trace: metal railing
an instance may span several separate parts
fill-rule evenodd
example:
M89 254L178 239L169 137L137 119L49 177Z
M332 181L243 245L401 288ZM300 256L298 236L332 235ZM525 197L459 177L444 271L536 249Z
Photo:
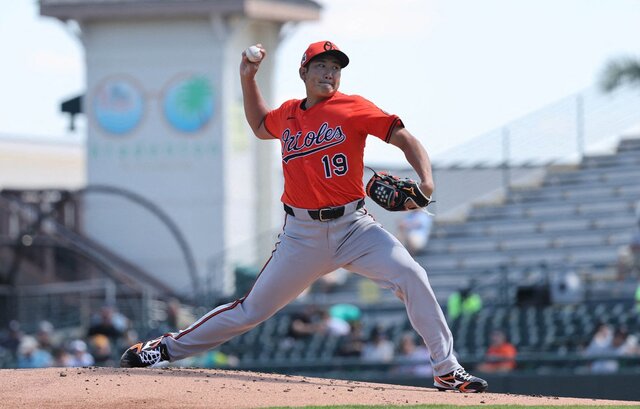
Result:
M581 159L585 153L599 144L618 137L632 128L640 124L640 88L624 87L608 94L593 86L510 122L503 126L476 137L458 146L444 152L434 155L434 164L440 167L485 164L489 166L510 166L526 164L561 162L569 162Z
M431 365L426 357L420 360L397 357L388 362L362 360L358 357L339 357L325 358L313 357L295 359L287 358L268 360L242 360L234 369L257 371L269 370L277 373L304 374L341 371L346 372L363 371L388 373L396 367L408 366ZM617 362L620 367L613 372L640 373L640 356L622 356L614 354L604 354L597 356L589 356L584 354L572 353L563 355L555 353L534 352L519 353L515 359L516 365L515 371L522 372L544 372L552 368L556 371L562 371L569 374L573 373L588 372L591 364L597 361L608 361ZM460 355L458 360L471 368L486 361L482 353L478 355ZM497 358L489 362L501 362Z
M116 290L115 284L110 279L92 279L83 281L52 283L40 285L18 286L0 286L0 296L14 296L15 306L5 313L12 314L11 319L15 319L21 322L27 330L34 330L38 322L45 320L52 322L57 327L67 328L74 327L88 327L91 311L97 311L100 305L109 304L115 304Z

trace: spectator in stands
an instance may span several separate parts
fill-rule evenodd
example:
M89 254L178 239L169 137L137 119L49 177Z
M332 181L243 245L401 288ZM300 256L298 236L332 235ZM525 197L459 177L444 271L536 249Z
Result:
M640 218L637 222L637 227L628 245L621 246L618 251L617 267L618 279L623 280L629 278L635 279L640 278Z
M390 362L394 357L394 345L388 338L383 328L377 325L372 332L370 341L365 344L362 351L362 359L366 361L375 362Z
M629 334L623 344L619 347L618 352L621 356L640 356L640 347L639 343L638 336L634 334Z
M320 314L320 321L318 325L318 332L326 333L332 336L343 336L349 334L350 330L350 326L348 322L343 319L339 317L332 316L329 311L325 310L321 310L319 314Z
M334 317L325 309L320 309L312 305L307 305L303 310L292 313L287 335L279 341L279 345L282 350L287 350L292 348L297 345L299 346L306 340L317 334L327 334L331 336L344 336L350 333L351 329L349 323L338 317Z
M168 331L176 331L182 328L180 314L181 316L181 305L178 299L172 298L167 303L167 315L166 322Z
M123 335L121 339L121 341L119 345L116 344L112 344L112 347L115 351L119 351L120 346L125 345L132 345L140 339L140 337L137 331L133 328L128 328Z
M13 358L16 359L18 353L18 349L24 335L21 329L20 321L15 320L11 320L8 327L7 331L3 335L0 341L0 346L9 351Z
M175 298L173 298L168 301L167 306L167 325L170 329L170 331L176 331L182 328L186 328L194 321L195 317L185 308L183 306L179 300Z
M400 374L415 375L429 377L433 375L433 371L429 359L429 352L425 345L416 343L416 336L414 332L407 332L402 336L397 356L397 357L404 362L393 369L394 372Z
M584 298L584 288L582 280L576 271L572 269L568 269L566 270L562 270L553 275L551 289L551 299L554 304L576 304L582 302Z
M57 367L71 367L71 356L67 350L63 347L59 346L54 349L52 356L53 356L53 361L52 366Z
M475 285L475 281L471 280L471 282L466 286L457 291L453 292L448 298L447 303L447 316L450 321L453 321L462 315L466 315L468 316L478 313L482 308L482 299L473 289Z
M317 312L315 307L307 306L304 310L293 313L292 315L288 333L288 337L294 339L303 339L311 336L320 330L320 326L317 320Z
M401 219L398 225L398 238L412 255L418 254L426 248L431 232L433 224L433 216L420 209L417 209L406 212L405 216Z
M113 366L116 364L113 358L112 353L113 353L112 346L110 339L106 336L102 334L97 334L89 338L89 352L93 357L95 361L95 365L100 366Z
M345 303L340 303L334 305L330 307L329 312L332 316L340 318L349 323L359 320L361 317L362 313L361 309L357 306L353 304Z
M639 283L636 289L635 294L635 308L637 313L640 314L640 283Z
M584 356L595 358L600 358L610 356L614 354L613 341L614 333L611 327L605 323L600 323L597 328L588 346L584 351ZM616 360L606 359L595 359L591 364L591 372L596 373L611 373L617 371L618 366Z
M596 342L592 342L593 348L588 351L590 356L597 357L602 357L602 359L594 360L591 365L591 371L594 373L614 373L618 371L621 363L614 357L626 357L637 356L640 351L638 349L638 338L634 335L629 335L628 330L624 327L618 329L614 331L612 336L609 335L611 330L608 326L604 325L608 330L601 329L602 333L598 334L600 337ZM606 340L610 338L610 342L607 344Z
M610 346L613 336L613 332L611 328L608 324L600 322L598 325L587 348L595 352L598 352L607 348Z
M628 279L636 279L640 277L640 232L635 236L634 236L630 244L621 246L618 250L618 256L616 264L618 279L622 281Z
M491 334L490 341L490 345L485 354L485 361L479 365L479 370L485 372L510 372L516 368L516 362L517 350L515 346L508 341L505 333L500 330L494 330Z
M618 248L616 264L616 268L617 278L619 281L623 281L632 276L633 270L633 256L629 245L623 245Z
M43 368L53 366L53 359L50 353L40 348L37 340L33 336L25 335L22 338L18 348L17 363L18 368Z
M620 366L620 361L616 359L612 359L612 357L631 357L640 355L640 350L638 347L638 338L634 335L630 335L626 327L621 327L614 331L611 341L609 346L605 346L595 352L595 356L601 355L604 358L610 359L600 359L593 362L591 366L592 373L614 373L618 371Z
M93 365L95 362L93 357L87 350L87 346L85 342L79 339L77 339L70 342L69 346L69 350L71 354L69 361L69 365L72 367L85 367Z
M362 333L362 325L360 321L350 321L351 330L350 333L341 339L337 351L337 355L343 357L360 357L364 348L365 343L365 339Z
M38 329L36 334L36 338L39 344L40 348L47 351L52 354L57 347L57 343L54 339L54 326L49 321L43 320L38 325Z
M121 314L112 305L106 305L101 308L99 313L93 316L88 332L88 336L100 334L107 336L113 345L117 345L120 338L123 336L129 325L129 320Z
M195 318L185 310L179 300L175 298L172 298L166 302L166 308L164 312L166 312L165 319L151 322L149 331L146 333L145 338L156 338L170 332L174 332L182 328L188 327Z
M195 362L198 367L213 368L221 368L236 367L240 363L239 359L235 355L227 354L223 352L217 348L208 351L200 356Z
M328 310L324 309L318 309L314 307L308 307L302 311L293 314L289 328L288 337L294 340L307 338L315 334L328 334L334 336L342 336L347 335L350 331L349 323L339 317L335 317L330 314Z
M637 343L638 341L636 336L629 333L629 329L625 327L621 327L616 330L613 337L612 344L615 354L622 357L627 356L632 356L636 355L637 351Z

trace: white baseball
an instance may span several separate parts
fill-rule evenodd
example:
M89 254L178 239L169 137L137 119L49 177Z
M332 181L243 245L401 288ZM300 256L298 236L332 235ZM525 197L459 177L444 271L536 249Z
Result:
M259 47L258 47L254 45L251 46L245 50L245 54L247 58L250 62L259 62L263 58L262 53Z

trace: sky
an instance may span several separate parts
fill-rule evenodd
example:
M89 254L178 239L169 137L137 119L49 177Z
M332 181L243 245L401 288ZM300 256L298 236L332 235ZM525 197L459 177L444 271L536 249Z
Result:
M319 0L323 7L320 21L303 23L290 28L275 55L278 59L275 77L276 105L288 98L300 98L304 88L297 75L297 64L308 43L330 39L349 55L352 63L343 70L341 91L366 97L385 110L399 115L411 133L419 137L429 152L436 156L463 142L596 83L607 60L622 55L640 56L640 0ZM2 57L0 81L0 134L19 137L40 136L62 140L82 139L83 125L75 134L68 131L68 118L59 112L59 102L83 92L85 79L82 44L67 27L55 19L39 16L36 0L10 0L3 3L0 13L0 50ZM400 150L390 150L381 143L369 143L365 158L393 162L403 161Z

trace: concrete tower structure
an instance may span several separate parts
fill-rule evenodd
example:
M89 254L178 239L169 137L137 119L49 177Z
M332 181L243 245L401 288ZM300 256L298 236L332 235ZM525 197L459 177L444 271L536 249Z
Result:
M241 51L260 41L272 55L262 65L259 80L267 101L273 101L272 75L275 51L281 39L281 29L284 23L318 19L320 8L316 2L303 0L40 0L41 15L78 22L79 36L85 49L87 82L83 108L88 120L87 151L87 185L108 185L134 192L158 205L180 228L194 256L196 277L191 277L175 240L157 218L121 198L94 194L87 197L84 217L86 233L113 251L141 267L185 295L203 290L205 285L221 295L228 295L234 288L231 266L235 262L255 263L271 249L273 241L263 239L279 222L273 216L280 189L278 146L274 143L259 143L251 134L244 117L238 71ZM242 248L242 252L228 250Z

